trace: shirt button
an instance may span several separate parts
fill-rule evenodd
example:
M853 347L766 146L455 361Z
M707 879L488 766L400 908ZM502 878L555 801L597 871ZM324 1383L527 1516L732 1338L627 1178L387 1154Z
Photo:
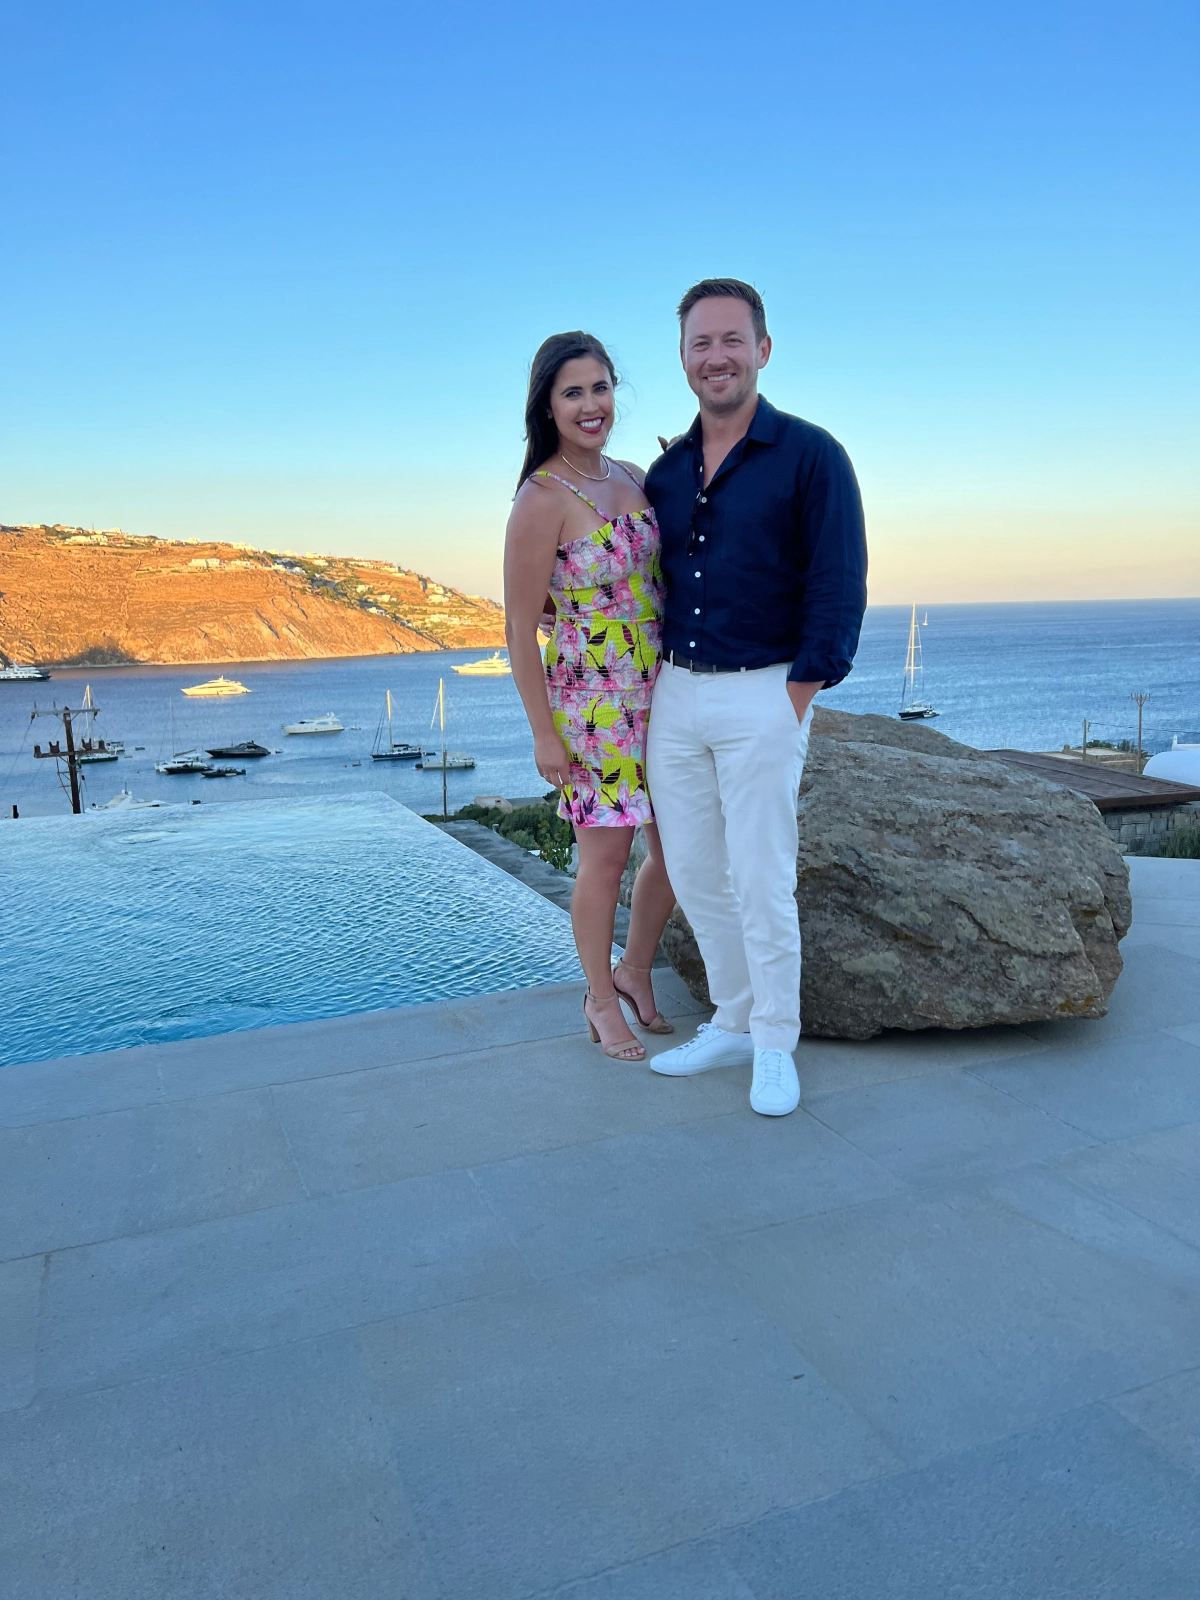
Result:
M697 579L701 577L701 573L698 569L698 571L696 571L694 575Z
M696 648L696 641L689 641L689 648Z
M701 535L699 537L699 542L705 542L705 536Z
M707 497L702 495L700 498L700 504L707 504Z
M700 615L700 608L695 608L694 613L696 615Z

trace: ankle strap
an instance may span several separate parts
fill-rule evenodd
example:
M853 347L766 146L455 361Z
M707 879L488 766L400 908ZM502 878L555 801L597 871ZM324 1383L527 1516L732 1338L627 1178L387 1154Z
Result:
M617 965L625 967L629 971L646 974L652 971L652 967L641 967L635 966L627 961L623 956L618 961Z
M608 1005L618 1001L619 997L615 991L612 996L602 999L594 995L589 986L587 990L585 998L592 1001L595 1005L600 1006Z

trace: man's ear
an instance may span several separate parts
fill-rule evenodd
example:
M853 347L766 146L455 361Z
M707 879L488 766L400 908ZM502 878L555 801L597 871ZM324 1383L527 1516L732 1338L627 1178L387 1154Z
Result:
M760 370L768 364L772 350L772 341L770 335L768 334L764 336L759 348L759 368Z

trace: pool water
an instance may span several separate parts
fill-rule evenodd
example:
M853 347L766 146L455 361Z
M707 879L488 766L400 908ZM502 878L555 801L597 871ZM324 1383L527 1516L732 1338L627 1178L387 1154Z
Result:
M8 1064L529 987L580 976L568 915L393 800L377 793L319 799L171 806L145 811L23 820L0 831L0 1063Z

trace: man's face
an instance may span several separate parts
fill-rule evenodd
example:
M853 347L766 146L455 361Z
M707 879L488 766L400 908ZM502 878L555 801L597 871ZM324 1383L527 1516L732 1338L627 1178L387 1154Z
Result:
M736 297L714 297L701 300L689 311L682 331L681 356L688 382L703 410L719 415L736 411L756 392L758 372L768 361L772 345L768 335L759 343L755 338L750 306Z

